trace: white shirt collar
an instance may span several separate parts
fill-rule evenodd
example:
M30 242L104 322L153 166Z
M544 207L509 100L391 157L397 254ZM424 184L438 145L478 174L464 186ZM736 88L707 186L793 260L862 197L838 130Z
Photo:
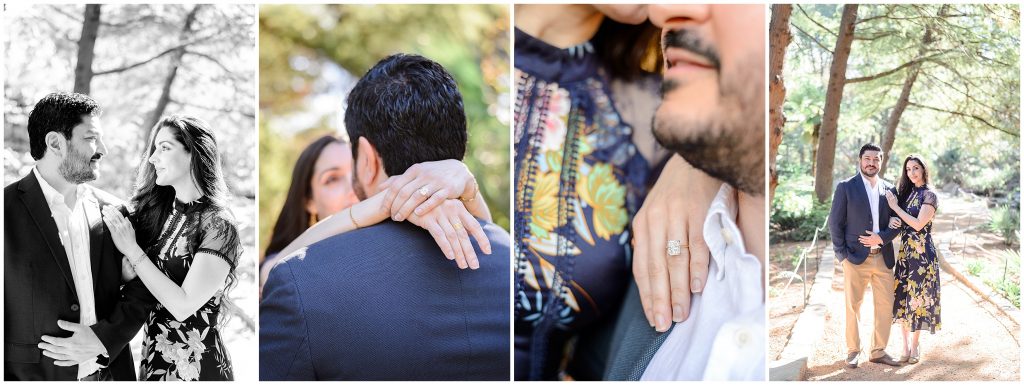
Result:
M46 200L51 206L56 203L66 204L65 197L48 183L44 178L42 178L37 166L35 166L32 171L36 178L40 186ZM86 190L82 184L78 184L76 187L76 198L87 198Z
M869 180L862 173L858 173L861 177L864 184L867 190L874 191L879 191L884 182L882 178L876 176L876 180L874 186L872 186Z

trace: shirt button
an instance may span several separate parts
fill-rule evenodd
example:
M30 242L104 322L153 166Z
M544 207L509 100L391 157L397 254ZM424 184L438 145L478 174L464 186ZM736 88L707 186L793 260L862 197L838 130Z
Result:
M742 330L737 330L734 336L735 338L735 342L738 347L745 347L750 341L750 334L747 330L741 329Z
M72 304L71 306L71 310L74 311L79 311L80 308L78 304Z
M733 238L731 233L724 227L720 229L723 239L726 243L730 245L733 244Z

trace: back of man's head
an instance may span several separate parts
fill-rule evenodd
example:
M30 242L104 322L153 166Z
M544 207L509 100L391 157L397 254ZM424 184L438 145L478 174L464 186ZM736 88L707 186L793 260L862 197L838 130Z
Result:
M357 149L360 137L365 137L374 147L382 159L386 174L391 175L403 174L412 164L447 159L463 159L467 140L466 121L462 99L454 79L441 65L419 55L395 54L380 61L361 78L348 96L344 120L348 135L352 143L353 159L358 159Z

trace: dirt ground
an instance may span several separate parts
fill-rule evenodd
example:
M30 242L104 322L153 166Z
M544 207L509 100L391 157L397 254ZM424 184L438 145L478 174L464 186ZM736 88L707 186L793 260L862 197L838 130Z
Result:
M845 365L845 313L841 265L837 264L832 286L833 291L823 339L808 362L807 380L1020 380L1020 344L1019 327L992 305L945 273L941 277L942 328L935 335L925 334L921 336L922 363L897 368L863 361L858 369L847 369ZM965 266L972 261L983 261L987 269L997 269L1004 264L999 251L1009 249L1000 236L988 230L989 211L984 200L967 196L954 197L939 192L939 210L933 226L933 238L940 249L948 249L952 256L961 258ZM774 360L783 350L791 329L802 309L802 287L796 283L789 290L770 289L769 309L770 317L769 357ZM792 269L789 257L797 248L810 246L810 242L772 245L770 251L771 277L776 277L780 271ZM861 310L862 325L860 329L862 344L869 345L871 329L870 321L873 310L870 300L865 300ZM902 354L902 337L898 327L893 327L887 350L896 359ZM773 287L781 287L786 282L773 279ZM816 256L823 250L819 244L815 251ZM870 289L865 298L870 299Z
M792 242L773 245L769 257L769 275L770 279L769 300L768 304L770 324L769 337L769 360L775 360L782 352L790 336L790 331L803 310L805 296L809 293L818 269L819 259L825 246L829 242L819 240L814 250L808 253L807 270L808 279L805 286L802 281L803 267L796 272L801 277L794 280L787 289L783 290L789 278L788 274L792 272L794 268L790 257L811 246L811 242Z
M845 316L841 268L837 266L837 275L833 283L833 299L826 319L823 340L808 362L807 380L867 380L978 381L1016 381L1020 379L1019 365L1020 351L1019 328L989 303L944 273L941 277L942 328L933 335L923 332L920 338L921 362L915 365L894 367L862 361L858 369L846 369ZM862 306L860 334L864 352L869 350L872 327L870 323L872 309L870 289ZM890 338L886 351L896 359L902 355L902 338L899 327L891 328Z

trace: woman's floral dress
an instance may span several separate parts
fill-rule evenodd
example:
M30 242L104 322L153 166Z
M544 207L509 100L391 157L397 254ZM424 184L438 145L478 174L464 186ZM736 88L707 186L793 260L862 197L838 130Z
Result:
M631 140L632 127L624 122L612 102L608 82L588 44L560 50L516 29L515 44L517 94L515 104L515 221L514 225L515 283L515 344L516 380L555 379L569 341L576 333L601 319L614 318L626 290L630 274L627 246L630 236L628 229L631 219L642 202L642 192L651 173L650 166Z
M224 290L220 290L194 314L182 322L177 321L166 308L158 304L150 314L145 329L145 335L140 368L140 380L233 380L231 361L218 329ZM233 272L241 251L241 246L237 229L227 212L208 203L204 197L198 201L188 204L175 201L173 210L164 226L158 243L148 249L147 254L160 270L178 285L182 284L196 255L203 254L211 255L227 261Z
M897 257L895 269L895 281L894 322L909 326L911 331L927 330L933 333L941 327L940 310L940 267L931 233L932 221L928 222L919 232L904 223L901 230L902 243ZM937 210L937 196L925 187L915 187L908 196L905 211L912 216L917 217L923 205L930 205Z

